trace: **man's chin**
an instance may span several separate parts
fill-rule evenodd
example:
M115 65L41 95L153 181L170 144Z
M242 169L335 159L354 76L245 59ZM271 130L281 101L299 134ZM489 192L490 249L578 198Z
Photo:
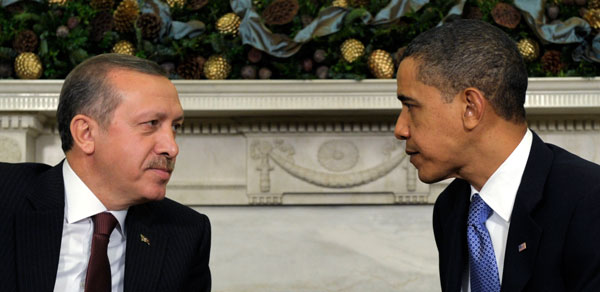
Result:
M445 179L444 177L440 177L431 175L419 170L418 172L418 176L420 181L427 184L431 184L439 182Z

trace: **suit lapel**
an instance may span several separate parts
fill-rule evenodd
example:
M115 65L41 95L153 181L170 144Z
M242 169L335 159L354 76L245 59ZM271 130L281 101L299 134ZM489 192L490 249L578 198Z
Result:
M126 225L127 240L125 266L125 274L124 291L134 290L138 291L156 291L158 282L160 278L162 265L166 252L169 237L168 234L169 231L157 224L153 224L154 215L150 210L147 204L144 205L134 206L129 209L125 225Z
M62 162L42 175L37 185L33 187L31 193L26 195L32 210L19 213L15 217L16 259L19 291L52 291L54 287L59 258L64 216L64 185L62 173Z
M531 213L542 198L545 182L552 163L553 157L551 150L547 148L541 139L534 132L532 146L528 161L517 193L511 219L505 254L503 281L502 282L502 291L522 291L527 283L531 276L536 255L538 250L540 237L541 238L542 230L532 218Z
M464 182L459 188L454 205L452 208L452 212L447 221L444 230L449 231L449 236L446 235L447 241L444 245L449 247L447 254L448 260L446 270L447 276L445 286L445 291L460 291L462 283L463 274L466 270L466 261L467 257L466 242L466 231L469 200L470 192L470 188L468 183Z

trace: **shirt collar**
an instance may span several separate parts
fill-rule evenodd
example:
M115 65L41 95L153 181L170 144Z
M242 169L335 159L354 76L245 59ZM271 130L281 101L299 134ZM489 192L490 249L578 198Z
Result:
M479 192L471 185L471 197L477 192L489 207L506 222L510 222L510 219L516 196L527 162L530 153L533 137L531 132L528 128L526 132L519 144L508 157L492 175L486 182Z
M115 211L109 211L73 170L65 158L62 169L65 186L65 217L67 224L72 224L100 213L108 211L116 218L119 224L117 228L121 233L124 238L125 236L124 224L128 209Z

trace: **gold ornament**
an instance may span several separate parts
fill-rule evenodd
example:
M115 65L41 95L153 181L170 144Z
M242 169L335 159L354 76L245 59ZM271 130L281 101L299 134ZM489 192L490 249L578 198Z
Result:
M118 6L113 15L115 30L119 32L129 32L134 30L134 24L137 19L140 12L137 0L123 0Z
M600 30L600 9L590 9L585 13L584 18L590 25L593 28L598 30L599 28Z
M332 2L332 6L337 7L341 7L345 8L349 6L348 0L335 0Z
M384 50L378 50L373 51L369 57L368 61L368 65L371 72L376 78L381 79L388 79L393 77L394 71L394 64L392 56Z
M15 60L14 66L16 75L21 79L38 79L41 77L43 70L42 64L40 58L36 54L29 52L25 52L18 55Z
M540 51L538 43L532 39L528 38L524 38L526 39L522 39L517 43L517 47L520 53L525 61L530 62L535 60L539 57Z
M228 13L218 19L216 23L216 27L220 34L229 35L237 35L241 21L240 17L234 13Z
M166 1L170 8L176 8L174 7L180 8L184 7L186 3L186 1L184 0L168 0Z
M135 48L133 44L128 41L124 40L122 40L118 42L113 46L112 51L113 53L130 55L134 55L135 51Z
M214 55L209 57L209 58L204 65L203 72L206 78L213 80L222 79L226 79L230 73L231 69L231 65L227 61L222 55Z
M48 3L51 4L55 4L60 6L64 6L66 4L67 0L48 0Z
M591 9L599 9L600 7L600 0L588 0L588 8Z
M340 48L342 53L342 56L347 62L352 63L364 54L365 48L363 44L358 40L354 39L349 39L345 41L344 41L341 46Z

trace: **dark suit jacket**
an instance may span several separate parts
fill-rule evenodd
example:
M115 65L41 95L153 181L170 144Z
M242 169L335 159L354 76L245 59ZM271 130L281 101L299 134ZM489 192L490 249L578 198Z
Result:
M600 166L582 159L556 146L544 143L535 133L531 150L513 208L507 241L501 291L509 292L524 291L600 291ZM463 180L456 179L440 194L434 206L433 223L435 238L439 254L439 267L442 291L460 291L463 273L466 269L468 262L466 235L467 217L470 193L470 184ZM518 246L526 242L526 249L520 252Z
M58 266L64 216L64 185L62 173L62 163L54 167L41 164L0 164L0 291L53 291ZM126 219L126 245L124 287L124 291L211 291L211 278L209 268L210 238L210 224L207 217L168 199L130 207ZM141 241L141 233L147 238L150 244Z

